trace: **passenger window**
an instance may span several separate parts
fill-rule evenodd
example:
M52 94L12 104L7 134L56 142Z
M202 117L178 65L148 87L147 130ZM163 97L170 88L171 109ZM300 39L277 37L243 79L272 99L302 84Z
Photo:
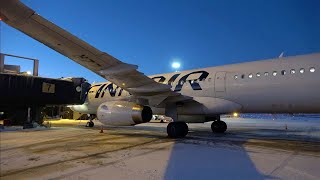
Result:
M180 85L183 85L184 83L184 81L182 81L181 80Z
M235 74L234 79L238 79L238 75L236 75Z
M264 75L267 76L270 74L267 72L265 72Z
M311 67L310 69L310 73L311 71L312 73L315 72L315 68L313 67Z
M284 71L283 69L281 72L282 75L285 75L286 73L285 69Z
M244 73L243 75L242 73L241 78L244 79L245 77Z
M272 73L274 77L275 76L277 75L277 71L275 71Z
M304 71L304 68L301 68L300 71L301 74L304 73L305 69Z
M291 69L290 72L291 74L295 74L296 70L295 72L295 69Z
M257 73L256 76L259 77L262 75L259 73Z
M248 77L251 78L254 76L251 74L250 73Z

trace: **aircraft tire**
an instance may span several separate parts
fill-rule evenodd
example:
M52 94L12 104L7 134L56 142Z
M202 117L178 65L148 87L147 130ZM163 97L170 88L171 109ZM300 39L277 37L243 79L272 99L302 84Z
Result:
M87 122L86 127L94 127L94 122L89 122L91 121Z
M188 133L188 127L186 123L184 122L170 122L167 127L167 133L170 138L181 138L185 137Z
M211 126L212 132L217 133L224 133L227 129L227 124L223 121L215 121L213 122L212 122Z

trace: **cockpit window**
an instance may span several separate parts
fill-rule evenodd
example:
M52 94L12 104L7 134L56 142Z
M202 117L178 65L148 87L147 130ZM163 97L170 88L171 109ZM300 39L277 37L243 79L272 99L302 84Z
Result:
M271 74L274 76L276 76L277 75L277 71L275 71Z
M310 69L310 73L311 71L312 73L315 72L315 68L313 67L311 67Z

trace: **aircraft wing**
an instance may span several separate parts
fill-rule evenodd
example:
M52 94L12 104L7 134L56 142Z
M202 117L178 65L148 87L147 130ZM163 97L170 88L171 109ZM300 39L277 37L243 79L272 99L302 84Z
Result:
M17 0L1 0L0 5L1 9L0 14L2 21L26 34L71 59L81 65L89 69L97 74L119 86L134 95L141 96L152 96L162 94L166 94L169 96L179 96L179 93L176 93L171 90L171 86L156 82L137 70L138 66L125 63L117 59L106 53L101 51L66 31L45 19L36 13L31 9L19 1Z

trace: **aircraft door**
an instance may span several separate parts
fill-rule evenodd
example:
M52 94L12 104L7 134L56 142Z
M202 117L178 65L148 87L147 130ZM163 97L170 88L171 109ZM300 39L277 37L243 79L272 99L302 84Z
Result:
M215 97L221 97L225 96L226 92L226 72L217 72L215 75L214 87L215 91Z

